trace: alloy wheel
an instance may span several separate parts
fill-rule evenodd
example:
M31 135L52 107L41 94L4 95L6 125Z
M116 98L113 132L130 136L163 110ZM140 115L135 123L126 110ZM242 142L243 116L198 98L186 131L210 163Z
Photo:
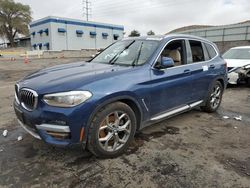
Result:
M215 109L219 106L221 99L221 92L222 92L220 87L219 85L215 85L213 88L213 91L211 95L210 102L212 108Z
M124 146L128 140L131 132L131 122L130 118L125 112L119 111L114 111L106 116L102 122L99 128L99 143L102 148L106 151L111 152L117 151L118 150Z

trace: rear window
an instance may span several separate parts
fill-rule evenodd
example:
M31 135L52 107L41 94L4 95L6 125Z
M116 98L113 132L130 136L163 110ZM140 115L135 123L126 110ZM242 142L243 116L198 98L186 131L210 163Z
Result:
M217 54L217 53L212 45L205 43L205 46L207 50L209 58L210 59L214 58Z
M192 57L193 63L205 61L204 53L203 50L202 43L199 41L190 40L189 42L190 44L192 55Z

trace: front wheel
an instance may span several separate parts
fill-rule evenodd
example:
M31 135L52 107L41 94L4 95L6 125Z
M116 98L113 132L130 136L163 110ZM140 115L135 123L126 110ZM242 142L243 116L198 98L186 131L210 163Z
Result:
M99 157L115 157L123 153L127 148L134 137L136 129L136 119L135 115L133 111L129 106L124 103L119 102L115 102L104 107L95 115L90 126L88 137L88 149L95 155Z
M207 98L205 106L202 106L201 108L203 111L211 113L211 112L215 112L219 107L221 103L222 99L223 89L222 85L219 81L215 81L217 82L214 82L209 92L208 98Z

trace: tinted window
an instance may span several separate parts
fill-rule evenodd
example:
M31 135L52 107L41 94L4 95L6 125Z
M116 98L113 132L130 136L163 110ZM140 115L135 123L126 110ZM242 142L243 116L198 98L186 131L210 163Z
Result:
M203 53L202 43L199 41L195 41L191 40L189 41L191 50L193 63L198 62L200 62L205 61L204 52Z
M214 58L217 54L213 46L209 44L205 43L205 46L206 48L210 59Z

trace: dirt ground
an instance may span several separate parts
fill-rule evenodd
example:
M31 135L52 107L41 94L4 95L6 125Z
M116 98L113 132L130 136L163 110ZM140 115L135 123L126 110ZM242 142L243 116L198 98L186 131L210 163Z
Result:
M77 59L49 59L45 60L33 60L26 65L21 61L0 61L0 168L0 187L125 187L225 187L250 187L250 89L242 86L228 88L225 92L222 104L217 113L210 114L204 113L197 109L164 121L143 130L137 134L133 143L125 154L115 159L98 159L80 148L60 149L45 144L26 133L18 124L14 113L12 104L14 96L14 83L25 75L42 68L58 64L77 61ZM9 132L7 137L3 137L2 133L6 128ZM242 116L242 121L235 121L234 116ZM23 141L17 141L17 137L23 135ZM224 115L228 115L231 119L223 119Z

